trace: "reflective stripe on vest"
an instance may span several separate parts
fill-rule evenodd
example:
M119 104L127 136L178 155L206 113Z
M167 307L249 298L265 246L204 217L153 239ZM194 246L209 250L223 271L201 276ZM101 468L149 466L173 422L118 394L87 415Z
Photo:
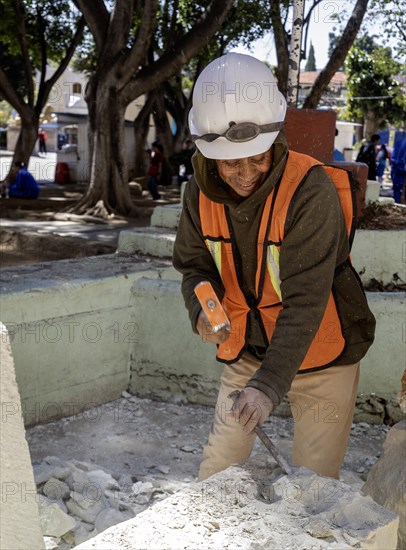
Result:
M246 346L248 325L247 320L251 307L259 312L262 326L270 343L279 313L282 308L282 295L280 286L279 263L279 250L284 237L285 222L292 199L300 184L313 167L322 164L308 156L290 151L283 176L278 187L267 198L262 215L259 229L257 245L257 264L255 288L256 292L256 303L248 305L239 283L242 274L237 273L230 230L224 205L210 201L204 194L200 192L200 217L204 239L220 274L225 290L223 304L231 321L231 335L225 342L219 345L217 359L227 363L234 363L242 354ZM330 293L325 312L319 328L300 367L303 370L327 365L339 356L345 344L337 311L332 293ZM353 220L353 200L350 182L346 171L332 167L323 166L337 188L344 213L348 234L352 232Z
M272 285L281 302L282 300L281 289L280 289L279 262L279 250L276 245L268 245L267 262L267 268L271 279Z

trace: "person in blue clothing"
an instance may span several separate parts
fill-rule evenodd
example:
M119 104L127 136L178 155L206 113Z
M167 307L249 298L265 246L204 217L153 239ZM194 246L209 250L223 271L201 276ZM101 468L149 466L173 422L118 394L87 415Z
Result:
M396 203L401 203L402 194L404 190L405 183L406 177L406 137L396 143L391 157L391 176L393 184L393 197Z
M9 198L37 199L39 195L40 188L37 182L33 176L28 171L25 164L21 161L17 161L14 165L18 167L18 172L15 181L9 185L8 194Z

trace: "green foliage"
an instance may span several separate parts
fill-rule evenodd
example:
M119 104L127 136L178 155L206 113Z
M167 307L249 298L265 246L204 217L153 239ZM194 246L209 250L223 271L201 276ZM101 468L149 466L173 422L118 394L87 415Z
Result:
M307 60L305 67L305 71L316 71L316 63L314 47L311 41L308 57Z
M58 63L63 59L76 31L79 14L68 0L16 0L12 2L8 0L0 0L0 65L10 81L15 91L23 98L27 98L29 83L28 79L34 77L35 71L40 71L53 62ZM30 76L27 71L31 71Z
M405 63L406 55L406 9L405 0L372 0L368 11L370 15L370 22L376 25L377 21L382 25L381 35L385 37L385 43L392 41L395 57L403 63Z
M79 17L79 13L68 0L26 0L22 2L27 43L29 48L31 65L35 68L40 68L44 53L48 59L58 62L62 59L74 35ZM15 8L15 3L8 0L0 0L0 41L3 45L7 45L10 54L21 55L21 45L16 31L17 23L17 16Z
M11 116L12 110L11 106L5 101L0 101L0 127L6 127L9 120Z
M72 66L74 71L83 73L90 78L94 73L96 69L97 63L97 54L94 39L90 32L85 29L84 36L82 41L76 49L75 54L72 61Z
M374 117L380 121L381 128L385 126L388 122L392 124L403 123L406 118L406 98L403 92L402 87L395 77L400 74L402 67L398 62L393 59L391 49L376 45L371 54L359 46L363 44L362 38L351 49L345 63L345 69L348 79L348 99L347 116L352 117L365 117L369 113L373 113Z
M9 46L1 42L0 43L0 65L8 77L14 88L20 95L21 97L25 97L27 93L27 84L25 76L24 62L21 55L14 55L9 53ZM1 91L0 93L0 101L1 99Z

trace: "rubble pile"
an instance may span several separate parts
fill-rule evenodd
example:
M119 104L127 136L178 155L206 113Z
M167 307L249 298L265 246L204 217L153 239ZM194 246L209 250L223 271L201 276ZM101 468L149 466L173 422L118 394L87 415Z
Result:
M86 541L112 526L132 518L156 502L183 488L186 484L179 481L175 483L163 479L155 478L140 480L123 473L118 479L95 464L74 460L66 461L54 456L48 456L40 463L33 465L34 476L37 487L41 527L47 550L59 548L65 550ZM161 473L168 473L164 464Z
M154 505L134 518L108 529L101 534L83 544L77 546L75 550L132 550L150 548L164 548L168 550L182 548L204 549L233 548L256 550L263 548L275 548L311 550L336 549L395 550L397 542L398 517L359 492L342 482L320 476L304 468L296 469L291 476L282 475L277 467L270 476L269 468L255 468L244 465L231 467L201 483L196 483Z

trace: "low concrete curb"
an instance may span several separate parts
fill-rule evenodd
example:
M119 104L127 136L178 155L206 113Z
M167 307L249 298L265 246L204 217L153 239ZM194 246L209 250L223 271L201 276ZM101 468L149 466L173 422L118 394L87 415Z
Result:
M401 230L366 230L358 229L355 235L352 251L352 258L354 266L365 284L373 278L385 284L392 282L396 274L406 282L406 233ZM140 253L163 258L171 258L178 224L182 209L181 205L159 206L154 212L151 222L155 227L127 230L120 232L117 253L128 254Z

